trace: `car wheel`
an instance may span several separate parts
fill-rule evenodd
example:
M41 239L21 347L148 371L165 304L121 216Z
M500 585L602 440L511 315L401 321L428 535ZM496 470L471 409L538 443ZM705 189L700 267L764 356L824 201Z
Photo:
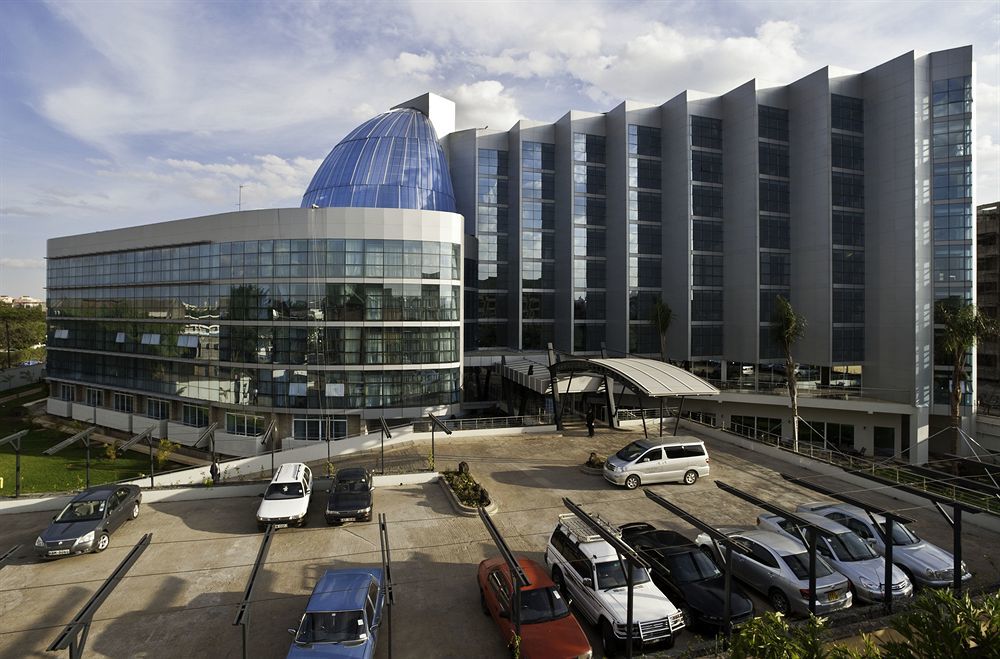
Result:
M485 598L484 592L480 588L480 602L482 613L487 616L490 616L490 612L487 605Z
M617 650L617 639L610 624L607 620L602 619L601 624L601 630L602 646L606 657L615 657Z
M693 485L698 479L698 473L694 470L689 470L684 474L683 482L688 485Z
M634 474L627 477L625 481L625 487L630 490L636 489L640 484L640 478Z
M781 591L775 588L770 591L768 595L769 602L771 605L777 612L787 616L790 612L790 604L786 595Z
M690 608L686 606L679 607L685 626L689 630L693 628L694 624L694 620L691 614Z
M138 517L139 513L139 504L137 501L133 506L130 516L130 520L134 520Z
M95 547L95 551L99 552L103 552L109 545L110 540L109 536L107 532L102 532L99 537L97 543Z

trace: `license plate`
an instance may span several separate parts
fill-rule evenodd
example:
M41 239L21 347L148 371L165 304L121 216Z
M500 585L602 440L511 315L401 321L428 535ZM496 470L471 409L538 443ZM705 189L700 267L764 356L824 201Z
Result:
M833 602L831 601L836 601L838 598L839 593L836 591L828 591L826 595L827 595L827 597L828 601Z
M355 521L356 518L354 517L342 517L341 516L340 521L344 522L351 521Z
M52 550L48 551L47 555L51 556L62 555L66 555L70 554L70 549L62 549L60 550Z
M275 529L288 528L289 525L286 523L280 523L278 524L274 524L272 525Z

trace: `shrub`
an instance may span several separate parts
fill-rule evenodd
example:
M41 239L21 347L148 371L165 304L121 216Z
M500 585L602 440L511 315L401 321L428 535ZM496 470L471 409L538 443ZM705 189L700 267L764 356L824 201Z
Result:
M466 466L466 471L446 471L441 473L461 503L468 506L487 506L491 503L487 490L478 484L468 471Z

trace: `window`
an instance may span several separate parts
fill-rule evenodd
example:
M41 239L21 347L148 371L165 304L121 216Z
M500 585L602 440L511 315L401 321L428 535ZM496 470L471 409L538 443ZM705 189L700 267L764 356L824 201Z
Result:
M831 94L831 125L833 129L845 130L859 133L863 132L863 99Z
M767 216L762 215L759 220L760 228L760 247L772 249L790 249L790 223L787 217Z
M761 211L780 213L789 213L790 208L789 185L787 181L760 180L759 183L759 207Z
M834 211L832 215L832 226L833 244L838 245L860 247L864 247L864 216L862 213L843 211Z
M256 416L250 415L231 413L226 413L225 421L226 423L226 432L230 434L245 436L257 436L263 433L264 425L264 418Z
M722 188L704 185L692 184L692 211L695 216L723 218L723 201Z
M182 406L182 417L181 421L183 425L195 427L207 427L209 424L209 408L186 404Z
M194 348L198 348L199 343L197 335L178 335L177 340L177 347Z
M73 385L65 384L60 384L59 389L59 399L65 401L75 401L75 388Z
M701 147L722 150L722 122L718 119L693 115L691 117L691 145L694 147Z
M113 396L113 410L124 413L132 413L134 410L134 396L130 394L115 392Z
M103 406L103 390L92 388L87 388L85 393L86 399L86 404L89 406Z
M864 170L864 141L862 136L833 133L832 138L832 166L836 168L859 170Z
M141 345L160 345L160 334L152 333L143 333L141 339Z
M758 133L760 138L771 139L786 142L788 141L788 110L780 108L765 106L762 105L758 107L758 120L759 124Z
M147 417L155 419L168 419L170 415L170 405L169 401L158 399L147 399Z
M864 209L864 179L862 175L837 172L832 172L832 205L847 208Z
M692 151L692 179L696 181L721 184L723 175L722 158L722 154L718 153L702 151Z
M692 220L693 236L693 247L695 251L723 252L723 223L718 221L704 220Z
M721 322L723 319L723 294L721 290L701 290L697 289L692 291L691 312L691 317L692 321L708 321Z
M696 286L710 286L719 287L723 286L723 256L694 254L693 259L693 284Z
M789 177L789 147L786 145L761 142L759 145L759 173L762 175L782 177Z
M69 333L68 329L55 329L53 335L55 339L68 339Z
M125 336L126 336L125 332L117 332L115 342L119 344L121 344L125 343Z

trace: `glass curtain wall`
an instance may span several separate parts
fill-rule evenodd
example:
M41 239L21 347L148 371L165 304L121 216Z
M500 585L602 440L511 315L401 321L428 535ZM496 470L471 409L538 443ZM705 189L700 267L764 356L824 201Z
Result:
M476 233L479 245L478 262L475 284L477 288L474 304L469 307L476 315L476 333L468 349L507 347L509 343L508 334L508 231L509 205L508 151L479 148L478 157L478 197Z
M601 343L605 340L606 310L606 142L605 136L573 133L574 185L573 263L574 311L574 331L573 352L595 352L601 350Z
M932 130L932 165L933 177L931 194L933 213L933 280L936 309L942 304L957 306L972 301L973 271L973 233L971 129L972 82L969 76L934 81L931 102ZM951 383L951 367L948 356L935 349L934 403L949 405ZM971 381L963 385L963 405L971 404ZM965 372L971 375L971 355ZM943 327L938 323L936 333L939 337Z
M759 330L760 360L783 358L782 350L771 334L778 295L790 300L791 251L790 244L789 138L788 109L760 105L758 109L759 206L759 279L760 283Z
M692 359L720 359L723 351L723 237L722 121L717 118L690 115L692 227L694 239L692 300L691 305L691 342L690 351Z
M630 124L628 128L629 203L628 210L629 306L629 353L659 355L659 336L650 321L654 302L662 293L661 263L662 259L662 178L661 133L660 128Z
M521 245L522 269L522 330L521 349L526 350L541 350L554 340L554 306L555 209L554 144L525 141L522 145L522 222Z

